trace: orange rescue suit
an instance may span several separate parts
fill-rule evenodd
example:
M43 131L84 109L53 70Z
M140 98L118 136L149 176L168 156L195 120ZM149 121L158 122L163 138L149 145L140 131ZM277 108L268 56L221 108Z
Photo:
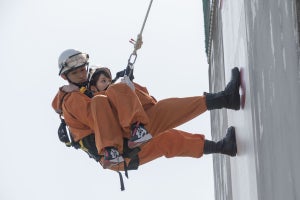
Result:
M67 94L61 91L57 93L52 103L53 108L58 112L63 111L63 115L75 141L77 141L94 132L97 150L101 155L103 147L112 146L116 146L121 154L123 147L123 138L130 138L130 125L138 121L143 123L148 131L153 137L149 142L142 146L139 153L140 165L144 164L162 156L169 157L193 157L197 158L203 156L204 135L200 134L193 134L174 129L172 129L190 120L206 111L205 96L199 96L183 98L171 98L162 100L157 102L148 92L146 88L135 83L135 93L125 83L118 83L110 86L106 91L98 93L91 99L78 91ZM111 168L114 170L123 170L122 164ZM63 103L60 99L65 95ZM125 161L129 162L129 158Z

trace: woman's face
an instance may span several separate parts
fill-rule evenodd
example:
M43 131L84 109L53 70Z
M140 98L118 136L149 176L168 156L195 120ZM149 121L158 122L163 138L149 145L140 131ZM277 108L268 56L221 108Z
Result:
M111 79L107 77L103 74L100 74L100 75L96 83L96 88L97 86L98 91L102 91L106 89L111 83Z

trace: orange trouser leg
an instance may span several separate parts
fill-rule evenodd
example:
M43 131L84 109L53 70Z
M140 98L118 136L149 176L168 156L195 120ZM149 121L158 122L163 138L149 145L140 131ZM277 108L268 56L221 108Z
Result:
M158 158L164 156L168 158L177 157L189 157L198 158L202 156L203 152L205 136L201 134L193 134L178 130L174 129L166 131L155 137L146 144L141 147L141 151L139 153L139 164L142 165ZM123 164L121 164L110 169L117 171L120 170L124 170Z
M149 120L137 96L134 91L131 90L127 85L123 83L119 83L111 86L107 89L106 93L105 93L109 99L109 100L116 112L118 117L119 122L124 131L129 133L130 131L130 127L133 123L138 122L142 122L140 123L146 124L150 121Z
M193 134L178 130L172 129L162 133L156 137L155 137L142 147L142 149L139 155L140 161L140 165L144 164L162 156L169 158L176 157L191 157L198 158L203 155L203 150L205 137L201 134Z
M205 96L195 96L197 97L177 98L171 98L159 101L154 105L146 111L150 121L146 126L146 130L154 136L161 133L165 131L176 127L192 119L201 114L207 110L205 99Z
M112 146L117 147L120 152L122 152L123 146L123 135L125 134L118 121L114 112L111 107L107 97L103 95L97 95L92 98L91 105L91 110L93 118L93 128L95 135L95 140L98 151L101 155L102 148Z

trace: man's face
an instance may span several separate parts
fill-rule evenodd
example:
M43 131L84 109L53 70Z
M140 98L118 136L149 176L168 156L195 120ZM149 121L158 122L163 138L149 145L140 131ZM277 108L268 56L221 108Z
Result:
M68 77L71 82L76 83L82 83L86 81L87 81L87 71L85 66L81 67L80 67L74 70L73 70L66 75L62 75L62 79L63 77L66 81L67 80L66 76Z

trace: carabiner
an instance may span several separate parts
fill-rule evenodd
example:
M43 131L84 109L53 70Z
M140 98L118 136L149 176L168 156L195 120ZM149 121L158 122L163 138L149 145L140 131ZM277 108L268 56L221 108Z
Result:
M131 54L128 60L128 64L132 66L133 66L137 58L137 54L138 53L135 52L131 53Z

